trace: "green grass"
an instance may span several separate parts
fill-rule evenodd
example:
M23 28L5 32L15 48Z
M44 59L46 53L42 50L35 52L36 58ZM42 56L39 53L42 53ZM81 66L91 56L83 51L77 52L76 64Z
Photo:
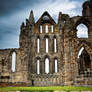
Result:
M19 91L17 90L22 91L24 90L29 91L42 91L46 90L51 91L57 90L68 91L92 91L92 87L75 87L63 86L59 86L55 87L56 86L52 87L0 87L0 92L5 91Z

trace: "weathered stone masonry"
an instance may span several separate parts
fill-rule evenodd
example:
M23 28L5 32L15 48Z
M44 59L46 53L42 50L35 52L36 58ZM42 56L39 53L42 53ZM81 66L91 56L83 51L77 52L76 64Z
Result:
M19 43L20 43L20 48L16 49L8 49L0 50L0 86L7 86L11 85L18 86L48 86L67 85L83 85L81 86L88 85L92 85L92 6L92 2L91 1L88 1L84 2L83 7L82 16L78 16L70 17L69 15L65 14L59 13L58 19L58 23L56 23L48 13L47 11L43 13L43 14L35 24L33 12L32 10L30 13L29 19L26 19L26 24L22 23L21 28ZM84 24L88 29L88 38L79 38L77 35L77 26L81 24ZM13 58L13 53L17 54L16 55L15 60L15 71L12 70ZM78 58L78 54L81 48L83 48L83 50L79 56Z

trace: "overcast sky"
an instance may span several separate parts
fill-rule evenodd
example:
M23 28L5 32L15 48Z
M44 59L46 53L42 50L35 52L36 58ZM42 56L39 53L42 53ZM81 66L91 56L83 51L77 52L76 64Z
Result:
M33 10L35 17L35 21L37 21L40 16L41 16L44 11L48 11L51 16L53 17L56 22L57 22L57 19L59 11L61 11L63 13L69 14L72 18L72 16L83 15L81 14L82 10L82 5L84 1L87 1L85 0L4 0L0 1L0 49L11 48L18 48L19 46L19 38L20 30L20 26L23 21L24 23L27 17L28 19L30 11Z

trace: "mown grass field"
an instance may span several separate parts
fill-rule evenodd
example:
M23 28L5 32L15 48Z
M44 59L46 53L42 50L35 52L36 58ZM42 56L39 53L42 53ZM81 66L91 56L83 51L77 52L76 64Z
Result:
M25 91L23 90L30 91L46 91L44 90L53 91L61 90L64 91L92 91L92 87L76 87L62 86L58 86L56 87L0 87L0 92L5 91L19 91L17 90L21 91Z

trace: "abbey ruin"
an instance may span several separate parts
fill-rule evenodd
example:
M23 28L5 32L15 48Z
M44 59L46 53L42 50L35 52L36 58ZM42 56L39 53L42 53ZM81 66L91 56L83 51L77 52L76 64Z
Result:
M58 22L56 23L52 17L51 17L47 11L43 13L39 19L35 24L33 11L30 12L30 14L29 19L26 19L26 23L23 22L21 25L21 30L19 40L20 47L18 48L12 49L1 49L0 52L0 86L54 86L71 85L80 86L88 85L88 86L92 85L92 1L85 1L83 5L82 16L77 16L71 17L67 14L63 14L60 12L58 16ZM85 25L88 30L87 31L86 37L78 37L78 32L82 34L82 31L78 30L78 26L82 24Z

